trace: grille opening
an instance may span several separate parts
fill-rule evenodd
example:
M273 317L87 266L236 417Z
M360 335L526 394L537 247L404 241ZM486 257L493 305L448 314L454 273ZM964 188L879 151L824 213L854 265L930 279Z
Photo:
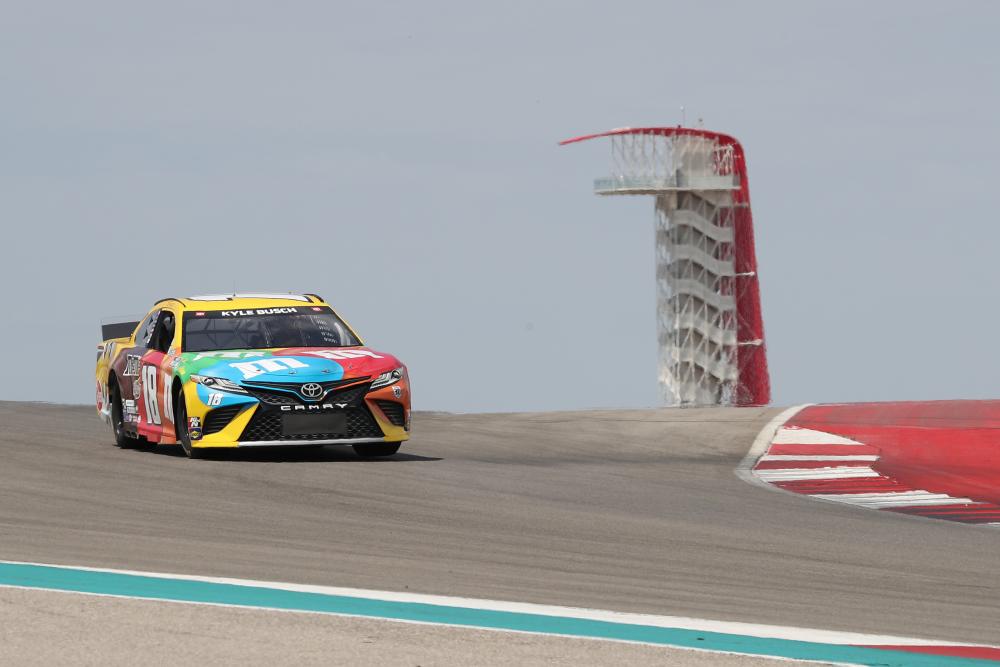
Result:
M243 388L260 401L269 405L294 405L313 400L304 398L299 392L302 382L243 382ZM368 379L367 376L319 383L323 390L323 401L335 399L343 403L345 394L353 399L355 392L361 391L362 395L367 392L368 383L357 384ZM352 385L349 389L337 390L344 385Z
M235 417L241 410L245 406L239 405L229 406L218 408L209 412L204 421L203 428L203 434L207 435L219 432L225 428Z
M393 401L379 399L374 401L392 424L396 426L404 426L405 422L405 417L404 406L400 403Z
M253 417L240 438L241 441L251 442L270 441L293 441L328 440L362 438L380 438L384 435L367 408L345 409L346 423L344 431L339 433L320 432L290 435L284 434L282 430L282 413L278 411L258 411Z
M384 435L365 403L364 398L370 387L369 381L339 389L335 388L320 401L304 401L293 394L277 391L272 392L270 396L279 395L284 400L264 400L258 395L270 388L243 385L251 394L260 399L261 403L239 439L248 442L329 440L363 438L382 438ZM281 405L293 405L318 406L316 404L334 406L346 416L345 427L342 433L321 432L319 424L315 433L295 434L283 434ZM277 387L279 383L273 383L270 387ZM357 378L349 381L356 384ZM304 414L296 410L294 414ZM288 387L297 389L298 385Z

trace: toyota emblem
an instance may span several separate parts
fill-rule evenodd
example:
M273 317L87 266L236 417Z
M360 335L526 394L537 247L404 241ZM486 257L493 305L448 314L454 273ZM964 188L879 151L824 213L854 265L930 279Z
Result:
M323 393L323 387L317 383L305 383L300 388L300 392L303 397L310 399L318 399Z

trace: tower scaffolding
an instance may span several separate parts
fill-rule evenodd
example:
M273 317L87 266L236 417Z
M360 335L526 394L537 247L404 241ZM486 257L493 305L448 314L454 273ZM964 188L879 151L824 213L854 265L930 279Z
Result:
M657 297L658 377L664 402L669 405L764 405L771 401L745 156L741 144L731 136L699 129L676 127L621 128L600 134L577 137L560 143L568 144L604 137L611 138L611 175L594 181L596 195L652 195L655 199L655 244Z

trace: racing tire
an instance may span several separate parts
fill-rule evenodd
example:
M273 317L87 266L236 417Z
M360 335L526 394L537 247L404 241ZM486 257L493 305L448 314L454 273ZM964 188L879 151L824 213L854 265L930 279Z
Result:
M120 390L116 382L111 386L111 423L113 438L117 447L123 449L128 449L140 447L145 441L139 437L130 435L124 430L123 421L123 411Z
M356 454L362 458L379 458L392 456L396 454L401 446L401 442L388 442L386 443L376 443L356 444L352 446Z
M188 430L188 420L186 412L186 402L182 395L175 410L176 421L175 426L177 440L181 447L186 457L190 459L197 459L204 458L205 453L203 449L193 447Z

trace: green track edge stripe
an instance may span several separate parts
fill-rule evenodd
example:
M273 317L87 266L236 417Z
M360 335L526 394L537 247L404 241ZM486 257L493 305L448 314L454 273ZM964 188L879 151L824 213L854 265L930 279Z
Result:
M641 642L668 646L807 660L869 665L873 667L998 666L998 662L850 646L641 625L527 613L393 601L285 590L248 585L195 581L155 576L86 570L54 566L0 562L0 585L59 591L183 602L265 608L279 610L336 614L457 626L527 632L586 638Z

